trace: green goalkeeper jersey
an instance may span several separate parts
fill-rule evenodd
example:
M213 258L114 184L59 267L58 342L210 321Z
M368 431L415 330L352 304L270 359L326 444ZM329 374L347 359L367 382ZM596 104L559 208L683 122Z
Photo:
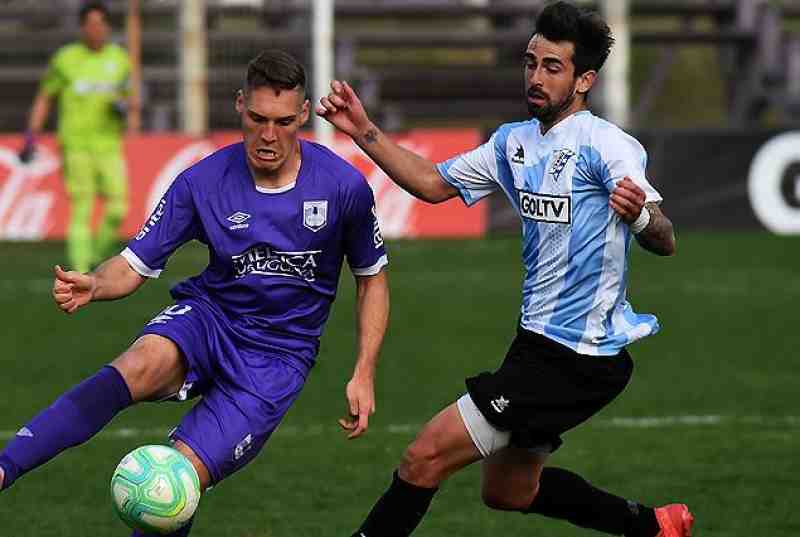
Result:
M114 110L114 102L127 96L127 83L130 67L128 56L124 49L114 44L108 44L98 51L93 51L81 42L65 45L55 53L51 60L41 86L42 90L52 96L58 96L59 112L58 134L60 142L65 149L103 150L120 149L125 119Z

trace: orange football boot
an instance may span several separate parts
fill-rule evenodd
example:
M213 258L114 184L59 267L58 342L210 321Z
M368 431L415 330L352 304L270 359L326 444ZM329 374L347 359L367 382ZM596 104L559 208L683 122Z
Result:
M694 517L689 511L687 506L683 504L671 504L661 507L655 508L655 513L660 529L656 537L691 537L691 531L694 521Z

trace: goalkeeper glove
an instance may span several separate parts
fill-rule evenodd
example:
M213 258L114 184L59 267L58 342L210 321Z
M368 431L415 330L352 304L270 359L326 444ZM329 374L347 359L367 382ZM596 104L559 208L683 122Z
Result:
M36 150L36 142L34 134L30 131L26 131L24 144L18 155L19 160L24 164L26 164L33 160Z

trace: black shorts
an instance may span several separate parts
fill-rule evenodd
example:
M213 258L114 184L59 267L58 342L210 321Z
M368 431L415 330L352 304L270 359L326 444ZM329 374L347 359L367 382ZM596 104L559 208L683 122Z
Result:
M498 429L511 432L511 445L524 448L549 447L552 452L562 444L560 435L590 418L614 399L624 390L632 375L633 363L625 348L613 356L594 356L582 355L544 336L520 328L500 368L493 373L485 372L466 380L467 391L488 422Z

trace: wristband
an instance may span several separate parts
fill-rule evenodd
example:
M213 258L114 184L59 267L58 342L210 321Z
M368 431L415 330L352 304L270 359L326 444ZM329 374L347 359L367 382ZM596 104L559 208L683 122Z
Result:
M645 207L643 207L638 218L634 222L630 224L630 228L633 234L638 234L642 232L648 225L650 223L651 217L650 211Z

